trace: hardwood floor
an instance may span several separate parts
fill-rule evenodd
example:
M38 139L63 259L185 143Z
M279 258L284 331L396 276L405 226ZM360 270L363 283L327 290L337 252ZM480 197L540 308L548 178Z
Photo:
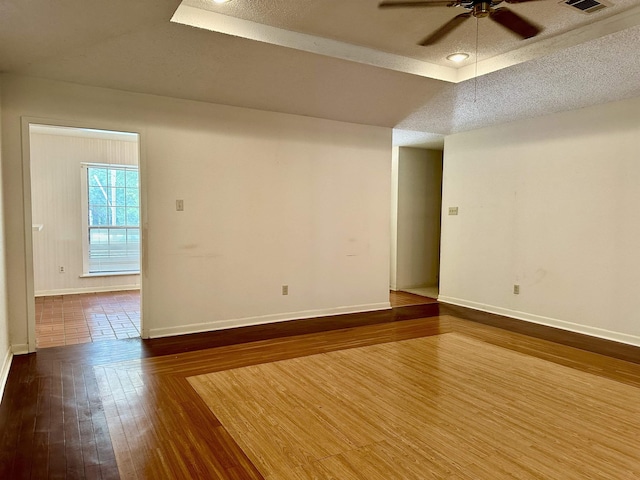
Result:
M188 380L266 479L360 479L364 480L473 478L492 480L498 478L552 478L570 480L589 478L640 478L640 389L487 344L458 333L450 333L349 349L190 377Z
M415 294L401 291L390 291L390 302L392 307L396 307L416 305L421 305L433 303L437 303L436 299Z
M570 368L596 382L606 378L628 388L640 388L640 349L595 340L575 334L533 326L501 317L450 306L432 304L396 308L392 310L298 321L148 341L136 339L50 348L31 355L15 357L0 409L0 478L184 478L257 479L263 476L189 383L188 377L346 349L428 337L435 338L454 332L474 342L501 347L527 356ZM486 476L452 478L488 478L493 468L508 468L509 458L494 455L476 466ZM594 353L588 349L607 352L620 358ZM603 435L615 437L615 431L601 431ZM551 452L539 451L541 458ZM555 478L541 475L532 478ZM563 345L544 338L567 343ZM627 453L628 462L635 459Z

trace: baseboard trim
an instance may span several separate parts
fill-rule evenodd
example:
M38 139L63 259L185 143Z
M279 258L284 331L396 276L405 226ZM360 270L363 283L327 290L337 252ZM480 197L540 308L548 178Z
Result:
M29 348L28 344L13 344L11 347L11 351L13 355L19 355L28 354L29 352Z
M585 335L638 347L640 347L640 337L636 336L594 327L587 326L552 318L504 308L457 298L439 295L438 300L439 302L473 309L542 325Z
M0 401L2 400L5 388L8 378L13 357L13 354L10 348L8 348L5 357L0 368Z
M111 286L89 287L74 288L53 290L37 291L35 293L35 297L55 296L62 295L67 295L87 293L92 293L113 292L135 290L140 290L140 284L134 284L132 285Z
M380 303L325 309L303 311L243 318L205 322L196 324L184 325L173 327L149 329L148 334L148 338L160 338L181 335L208 332L227 329L295 320L299 320L343 314L360 313L383 310L388 310L392 308L389 302L384 302Z
M408 286L402 286L398 287L398 290L405 291L403 290L419 289L430 288L434 287L437 288L439 284L430 284L426 285Z

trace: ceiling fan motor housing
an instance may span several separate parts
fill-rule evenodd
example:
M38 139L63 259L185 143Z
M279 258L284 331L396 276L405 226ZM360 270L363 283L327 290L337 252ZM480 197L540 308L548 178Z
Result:
M491 12L491 2L482 1L478 1L473 3L472 9L472 13L474 17L479 18L488 17Z

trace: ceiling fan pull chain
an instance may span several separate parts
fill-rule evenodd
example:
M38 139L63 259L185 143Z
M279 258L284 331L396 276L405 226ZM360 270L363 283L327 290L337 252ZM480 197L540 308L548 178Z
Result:
M475 71L474 80L475 84L474 103L478 102L477 101L478 81L478 57L479 45L478 47L479 41L479 20L477 16L476 18L476 41L475 64Z

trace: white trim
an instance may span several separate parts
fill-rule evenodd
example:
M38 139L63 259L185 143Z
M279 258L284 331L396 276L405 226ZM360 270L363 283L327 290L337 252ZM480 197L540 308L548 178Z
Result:
M90 273L79 275L79 278L106 277L119 276L139 276L141 271L119 271L117 272L110 272Z
M79 127L69 127L41 124L32 124L31 129L32 133L57 136L66 136L90 138L111 140L131 142L138 142L138 133L109 130L91 129Z
M107 168L107 169L111 168L116 169L129 170L139 172L139 168L138 164L125 164L113 163L91 162L80 162L81 168L93 167L100 168ZM126 135L132 135L131 133ZM113 132L116 133L121 133L119 132ZM137 142L137 140L134 141Z
M33 248L33 230L31 184L31 163L30 140L30 123L33 123L30 119L30 117L21 117L22 170L23 192L23 211L25 251L24 261L25 275L25 287L26 301L25 309L27 316L27 351L35 352L37 347L36 342L34 287ZM14 347L14 354L17 352Z
M329 316L342 314L357 313L391 309L390 302L379 303L326 309L311 310L242 318L235 319L221 320L173 327L150 329L148 333L150 338L157 338L188 334L214 331L247 326L251 326L279 322Z
M436 289L439 285L429 284L431 285L419 284L421 285L410 286L406 286L398 287L398 290L405 291L405 290L418 289L430 288L435 287Z
M173 14L172 22L234 36L313 53L388 69L454 83L457 77L457 70L452 67L439 65L409 57L386 52L327 38L283 29L276 27L226 15L202 8L187 5L183 1Z
M439 295L438 300L439 302L471 308L473 309L496 314L551 327L625 344L636 346L640 347L640 336L637 336L579 324L562 320L494 306L456 298Z
M11 347L11 351L13 355L21 355L30 353L29 346L28 344L13 344Z
M0 368L0 401L2 400L4 391L8 378L13 356L11 349L7 349L7 352Z
M81 215L80 224L81 228L80 237L82 240L82 255L83 275L89 272L89 263L88 254L89 250L88 227L88 191L87 166L85 163L81 163L80 168L80 175L81 197L80 205Z
M87 293L116 292L134 290L140 290L140 284L133 284L131 285L111 286L87 287L63 289L39 291L35 291L35 297L40 297L62 295L67 295Z

